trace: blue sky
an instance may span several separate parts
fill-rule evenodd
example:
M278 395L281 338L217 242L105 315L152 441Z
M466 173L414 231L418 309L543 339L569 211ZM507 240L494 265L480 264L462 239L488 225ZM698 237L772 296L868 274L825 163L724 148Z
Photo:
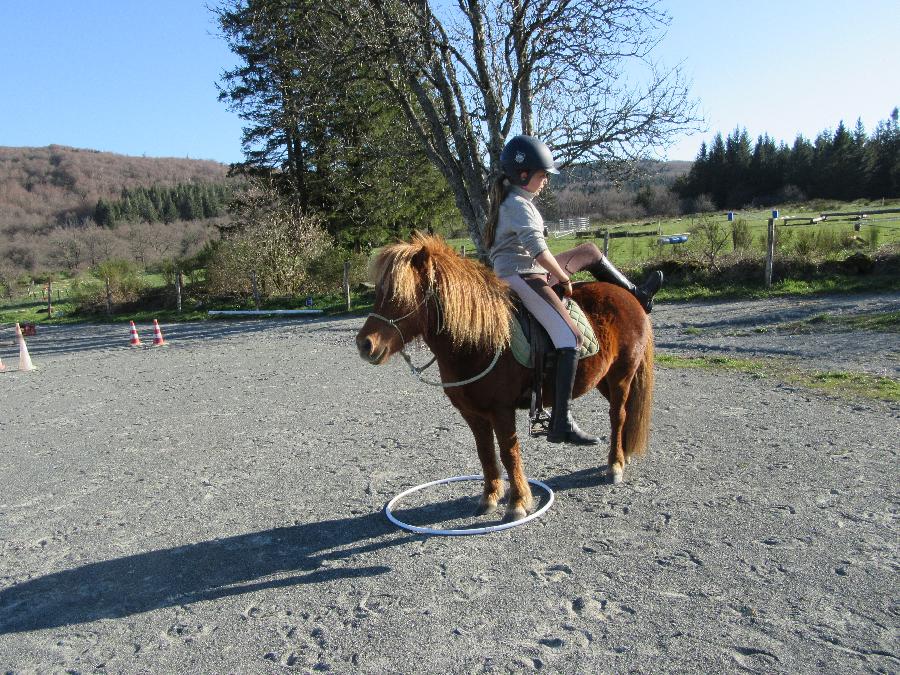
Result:
M0 146L45 146L52 143L136 155L199 158L228 162L241 160L241 121L217 100L216 83L222 70L235 64L234 57L217 34L214 18L203 0L0 0Z
M240 160L241 121L217 101L216 83L223 69L234 66L234 57L217 34L217 28L204 0L28 0L0 0L0 146L45 146L52 143L136 155L201 158L228 162ZM853 3L835 0L661 0L673 20L667 36L655 53L663 64L683 63L709 131L679 140L666 154L673 159L694 159L701 142L719 130L726 134L739 125L755 137L764 132L791 143L798 132L811 137L843 120L852 127L859 116L869 131L900 102L900 1L863 0Z
M753 139L767 131L773 138L791 143L799 131L810 139L825 129L835 129L841 119L852 128L860 117L868 133L900 103L900 3L895 0L681 0L664 0L663 4L672 17L672 24L657 53L669 66L683 61L683 68L693 81L693 90L710 131L680 141L668 152L672 159L694 159L701 141L710 139L717 130L726 135L737 126L745 127Z

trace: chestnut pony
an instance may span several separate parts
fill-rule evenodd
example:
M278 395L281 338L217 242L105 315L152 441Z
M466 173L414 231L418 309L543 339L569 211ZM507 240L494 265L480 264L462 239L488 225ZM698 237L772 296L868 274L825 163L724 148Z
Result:
M533 503L530 488L525 476L516 428L516 410L528 407L533 372L516 361L510 349L511 290L485 265L461 257L440 238L416 234L410 243L397 243L383 248L372 263L372 275L376 288L373 310L356 336L356 343L362 359L380 366L412 340L421 338L435 355L445 393L471 428L485 476L478 515L494 512L504 491L494 443L496 437L500 457L509 477L510 491L505 520L523 519ZM611 284L594 282L575 284L573 296L590 321L600 345L598 353L579 362L573 397L597 389L609 401L611 429L608 467L613 482L621 482L626 461L647 449L654 382L653 331L648 317L632 294ZM552 400L553 377L547 377L543 384L546 400Z

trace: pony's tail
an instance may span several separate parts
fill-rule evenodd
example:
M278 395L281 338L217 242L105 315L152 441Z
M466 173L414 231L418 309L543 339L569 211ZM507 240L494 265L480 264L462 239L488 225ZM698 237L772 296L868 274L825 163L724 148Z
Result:
M643 358L632 382L626 404L626 415L624 429L624 453L626 457L643 454L648 447L649 441L653 394L655 377L654 372L654 341L652 327L650 327L645 340L645 349Z

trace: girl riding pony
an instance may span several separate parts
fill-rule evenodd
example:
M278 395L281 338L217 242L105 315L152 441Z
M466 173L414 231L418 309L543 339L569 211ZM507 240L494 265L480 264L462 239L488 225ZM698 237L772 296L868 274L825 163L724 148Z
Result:
M520 135L508 141L501 154L502 173L492 184L490 192L490 211L483 238L495 273L512 288L526 307L547 331L556 350L557 364L553 414L547 440L554 443L566 442L578 445L595 445L598 439L581 431L572 418L569 408L577 367L577 350L582 336L552 286L559 285L563 297L572 295L571 275L582 270L589 271L597 280L614 284L632 292L647 313L651 311L654 296L662 284L663 274L656 270L640 287L633 284L590 242L556 255L550 253L544 237L543 220L533 201L547 183L550 174L558 174L551 152L543 142L530 136Z

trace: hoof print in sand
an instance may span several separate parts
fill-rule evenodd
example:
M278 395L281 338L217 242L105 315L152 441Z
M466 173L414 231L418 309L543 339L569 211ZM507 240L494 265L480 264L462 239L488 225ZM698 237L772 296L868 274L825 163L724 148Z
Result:
M573 569L564 563L550 564L545 564L541 563L534 566L531 571L532 575L545 582L549 583L558 582L566 579L573 575Z

